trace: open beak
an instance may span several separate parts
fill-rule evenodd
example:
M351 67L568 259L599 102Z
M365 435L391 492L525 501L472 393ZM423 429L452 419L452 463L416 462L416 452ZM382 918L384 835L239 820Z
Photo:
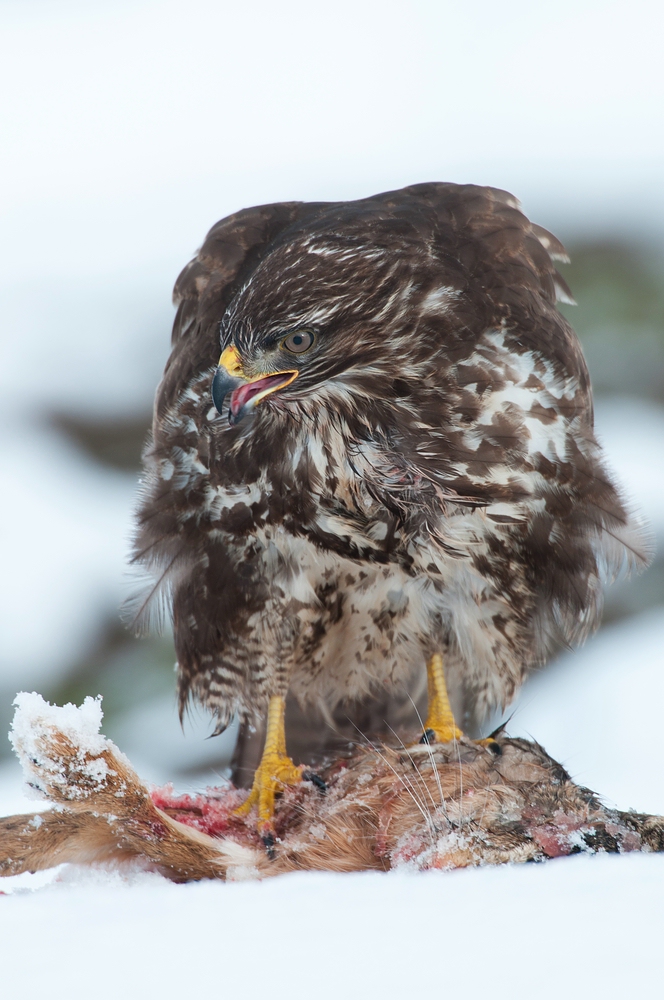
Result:
M229 422L232 426L237 423L252 410L261 401L273 393L292 383L299 373L295 370L262 374L249 379L244 374L240 357L235 346L229 346L222 352L212 385L212 399L216 409L221 413L225 400L230 393L229 408Z

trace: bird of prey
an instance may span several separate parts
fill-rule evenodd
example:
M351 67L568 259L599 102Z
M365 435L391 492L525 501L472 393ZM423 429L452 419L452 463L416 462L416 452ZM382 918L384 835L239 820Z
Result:
M607 471L594 433L591 388L579 341L555 304L570 295L553 262L567 257L557 238L528 220L511 194L483 186L427 183L351 202L274 204L241 211L217 223L175 284L176 315L171 352L157 395L138 520L135 559L153 574L149 592L139 605L139 618L163 603L173 614L181 712L192 697L213 712L220 732L233 716L268 720L265 747L244 812L257 805L259 829L269 841L275 793L304 776L287 754L283 712L287 693L329 712L341 702L395 689L428 671L429 705L424 740L446 742L462 735L454 718L479 717L508 703L529 671L561 644L579 643L596 624L601 607L601 576L645 559L647 541Z

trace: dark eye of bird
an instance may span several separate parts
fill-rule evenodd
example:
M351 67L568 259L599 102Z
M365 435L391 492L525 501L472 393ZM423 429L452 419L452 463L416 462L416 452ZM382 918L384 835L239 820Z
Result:
M288 335L282 342L282 347L291 352L296 354L303 353L311 347L314 341L314 335L310 331L303 330L296 331Z

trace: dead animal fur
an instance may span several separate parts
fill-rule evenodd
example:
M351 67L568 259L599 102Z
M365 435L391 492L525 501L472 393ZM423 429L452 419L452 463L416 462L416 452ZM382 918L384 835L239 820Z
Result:
M319 771L328 788L324 794L309 782L287 789L278 801L275 822L277 837L273 858L269 857L250 823L231 815L247 794L229 784L196 796L176 796L170 788L150 792L115 746L99 735L92 746L56 721L58 709L48 708L43 718L31 714L29 739L26 726L15 727L14 742L29 783L54 804L49 812L0 818L0 874L7 876L66 863L138 862L177 881L265 877L296 870L356 871L406 866L420 870L538 860L581 852L664 851L664 818L607 809L593 792L575 784L563 768L535 743L500 735L492 749L464 740L447 745L402 747L360 746L348 757L335 759Z

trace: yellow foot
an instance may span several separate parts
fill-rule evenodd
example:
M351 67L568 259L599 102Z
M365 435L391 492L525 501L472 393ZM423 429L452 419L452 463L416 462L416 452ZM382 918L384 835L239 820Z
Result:
M438 654L433 654L427 665L428 695L428 711L423 734L420 742L425 744L440 743L445 743L462 738L463 732L456 726L446 687L442 656Z
M258 809L258 831L263 838L270 837L273 833L273 819L276 794L283 791L286 786L300 783L303 779L303 768L297 767L286 754L266 748L255 774L251 791L247 799L234 813L238 816L246 816L255 805Z
M234 811L234 815L244 817L256 806L258 810L258 831L264 842L270 856L274 856L274 834L273 819L275 808L275 796L284 790L285 786L298 784L303 780L311 781L322 793L326 790L325 782L317 775L301 767L296 766L286 752L285 730L284 726L285 714L285 698L278 696L270 697L268 708L265 745L261 761L255 773L252 789L244 803Z

